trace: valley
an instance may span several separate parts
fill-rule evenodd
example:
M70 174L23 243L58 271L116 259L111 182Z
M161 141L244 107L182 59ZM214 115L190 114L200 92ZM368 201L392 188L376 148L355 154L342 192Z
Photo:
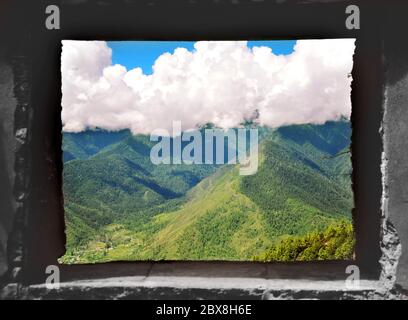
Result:
M295 125L273 129L260 127L259 166L257 174L247 176L239 176L239 165L188 165L184 164L154 165L148 158L153 145L148 136L138 135L134 136L127 130L117 132L91 131L80 133L64 133L64 194L66 221L67 251L60 261L64 263L91 263L113 261L167 260L242 261L286 261L324 259L347 259L353 256L354 238L351 221L353 198L351 186L351 163L349 150L351 130L349 121L342 120L321 125Z

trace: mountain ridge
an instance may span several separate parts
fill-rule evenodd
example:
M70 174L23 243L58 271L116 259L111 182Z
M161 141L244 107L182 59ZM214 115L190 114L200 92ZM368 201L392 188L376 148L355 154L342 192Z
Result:
M152 145L147 136L129 136L129 132L120 134L101 142L96 139L80 137L82 149L88 150L86 159L71 159L64 163L64 188L67 228L67 253L61 261L68 263L99 262L121 260L247 260L260 255L284 237L305 235L310 232L321 231L339 221L351 221L351 211L353 203L350 179L351 163L348 153L337 155L349 147L351 130L350 124L346 120L318 125L304 125L290 126L274 129L261 129L260 164L257 174L243 177L238 175L237 166L183 165L164 165L154 166L149 159L149 149ZM74 135L70 134L70 144L64 144L64 153L75 154Z

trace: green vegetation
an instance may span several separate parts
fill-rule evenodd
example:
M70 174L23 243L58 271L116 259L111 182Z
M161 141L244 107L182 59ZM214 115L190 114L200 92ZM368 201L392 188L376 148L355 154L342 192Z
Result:
M127 130L118 133L88 132L77 134L64 134L64 166L64 192L67 233L67 253L61 260L66 263L86 263L122 260L258 260L341 259L352 256L353 244L351 213L353 202L350 179L351 165L348 149L350 142L350 125L345 120L318 125L291 126L277 129L260 128L260 164L258 172L251 176L239 176L237 166L187 165L152 165L149 156L152 144L147 136L132 136ZM325 248L317 239L327 239L333 246ZM287 248L296 246L296 256ZM279 252L284 252L280 258L276 258ZM331 235L330 230L338 230Z
M273 261L303 261L326 260L347 260L353 258L354 251L355 239L352 225L347 222L344 221L330 226L323 232L313 232L304 236L290 236L285 238L262 254L258 256L253 257L254 261L268 262Z

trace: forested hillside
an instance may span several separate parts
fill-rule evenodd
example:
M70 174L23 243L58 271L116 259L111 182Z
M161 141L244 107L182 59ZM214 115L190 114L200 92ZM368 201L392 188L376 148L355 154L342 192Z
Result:
M258 172L251 176L239 176L238 165L153 165L149 157L152 144L147 136L133 136L127 131L112 133L100 131L90 131L78 134L64 134L64 192L67 232L67 252L61 261L69 263L99 262L117 260L274 260L341 259L350 258L353 253L353 236L351 224L351 212L353 205L350 174L351 168L349 148L351 129L347 120L317 125L295 125L276 129L260 128L260 162ZM325 242L341 244L343 249L336 251L324 247ZM308 253L297 255L290 253L294 246L287 243L294 243ZM321 241L331 236L330 241Z

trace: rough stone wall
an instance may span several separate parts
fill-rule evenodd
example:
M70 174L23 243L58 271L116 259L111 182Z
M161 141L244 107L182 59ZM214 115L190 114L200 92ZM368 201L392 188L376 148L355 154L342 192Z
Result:
M13 74L11 66L5 62L5 50L0 48L0 276L6 271L7 265L7 245L8 235L12 227L13 215L15 208L15 204L12 189L14 181L14 146L15 146L13 130L14 122L14 114L16 103L13 90L14 89Z
M383 173L384 192L383 201L383 213L384 217L382 246L384 254L383 261L383 275L390 281L395 281L396 284L408 290L408 138L408 50L401 45L397 47L393 45L388 60L387 85L385 89L383 135L384 140ZM401 70L405 70L406 74L401 74Z

